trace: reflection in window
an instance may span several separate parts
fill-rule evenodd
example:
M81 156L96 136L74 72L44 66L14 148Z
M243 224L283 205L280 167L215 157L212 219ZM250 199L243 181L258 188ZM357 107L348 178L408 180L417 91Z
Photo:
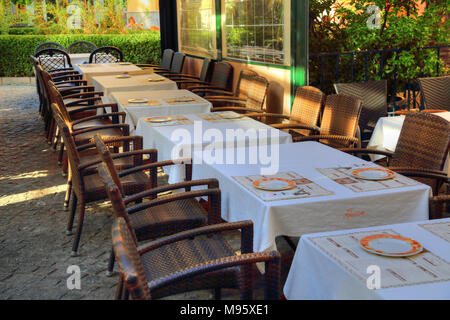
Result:
M214 0L177 0L178 20L178 33L180 50L183 52L204 57L217 58L216 37L216 25Z
M289 33L287 29L288 21L285 21L285 17L289 17L289 0L223 0L223 6L225 13L223 20L223 31L225 56L248 60L259 61L267 63L284 65L289 63L289 41L288 37Z

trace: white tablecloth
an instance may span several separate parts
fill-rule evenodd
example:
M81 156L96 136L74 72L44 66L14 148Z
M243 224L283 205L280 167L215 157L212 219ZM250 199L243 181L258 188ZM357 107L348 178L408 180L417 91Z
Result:
M74 66L78 64L86 64L90 61L89 60L90 53L75 53L73 54L69 54L69 56L71 60L72 65Z
M414 186L366 192L355 192L321 174L315 169L367 164L366 161L316 142L303 142L276 145L272 150L273 160L258 164L193 164L193 179L218 178L222 197L222 219L231 222L249 219L254 222L254 251L262 251L276 248L275 239L279 235L300 236L307 233L383 225L387 223L401 223L428 219L428 200L431 190L429 186L421 184ZM334 195L287 200L264 201L235 181L232 177L260 174L262 168L271 168L283 172L293 171L331 191ZM245 155L262 152L255 147L245 150ZM356 216L349 216L348 212L363 213Z
M164 90L177 90L178 88L175 82L157 74L147 74L143 75L132 75L128 78L117 78L117 75L97 76L92 77L92 84L95 88L96 91L103 91L105 96L109 96L114 92L126 92ZM150 82L149 80L162 80L159 82Z
M142 69L134 65L123 65L116 63L107 63L103 64L73 64L74 68L80 72L83 76L83 80L87 81L89 85L92 85L92 77L106 75L113 75L120 74L126 72L130 72L142 70Z
M210 102L187 90L168 90L156 91L147 90L143 91L114 92L107 98L102 99L105 102L115 102L119 105L119 110L127 113L126 121L130 126L130 132L133 133L137 125L139 118L157 116L170 116L182 114L187 114L204 113L209 112L212 106ZM166 101L166 99L170 99L179 98L184 97L194 98L196 101L188 103L171 103ZM153 105L149 106L147 103L137 104L129 103L128 99L146 98L158 105Z
M287 299L297 300L302 299L427 299L435 300L440 299L450 299L450 280L441 282L408 285L395 287L383 288L383 279L389 277L381 268L380 279L381 289L367 289L367 279L360 279L315 244L310 240L319 237L340 235L350 233L391 229L403 236L412 238L421 243L424 248L445 261L450 262L450 243L421 227L421 224L450 222L450 219L441 219L439 220L426 221L367 228L305 235L301 238L294 257L284 289L284 293ZM367 262L362 259L366 253L356 242L353 252L360 256L362 260L357 267L367 270ZM393 259L403 259L401 258L393 258L375 257L379 262L380 269L386 262L391 263ZM416 270L403 270L406 275L410 274ZM345 251L339 259L345 259ZM450 276L450 266L446 275ZM371 276L372 272L367 273L367 277ZM434 279L430 275L430 280Z
M158 160L171 160L177 157L172 156L172 152L178 148L184 148L192 153L179 154L179 158L191 158L194 150L205 150L214 142L214 148L219 149L225 149L242 144L263 144L262 135L258 134L258 130L262 130L268 134L268 143L284 144L292 141L291 136L287 133L280 131L253 119L247 118L238 120L218 121L216 122L203 120L199 114L183 114L183 116L191 120L194 124L170 126L156 126L152 123L145 121L142 117L138 122L135 134L144 136L144 148L154 148L158 149ZM178 182L184 180L184 169L182 165L171 166L166 172L169 174L169 183ZM188 139L182 140L180 134ZM256 135L250 135L253 131ZM237 135L232 135L235 131Z
M404 114L400 116L390 117L380 117L374 129L373 133L367 147L373 147L382 148L386 149L390 151L395 151L397 143L403 124L405 118ZM449 121L450 121L450 112L443 112L441 113L434 113L439 116L440 116ZM385 156L379 155L370 155L372 161L381 159Z

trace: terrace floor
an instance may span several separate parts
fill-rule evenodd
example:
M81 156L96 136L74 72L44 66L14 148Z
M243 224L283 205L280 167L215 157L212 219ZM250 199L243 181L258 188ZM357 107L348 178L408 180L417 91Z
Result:
M113 277L106 277L105 272L109 256L111 240L110 231L112 220L111 208L108 202L101 202L87 205L85 222L81 242L79 257L70 257L73 236L69 237L64 234L68 213L62 210L63 199L66 188L66 179L62 175L56 159L57 155L44 139L43 121L38 118L38 100L35 86L27 85L0 86L0 284L0 299L113 299L118 278L117 271ZM81 273L81 289L68 290L67 285L68 274L66 269L72 265L80 266ZM286 277L292 254L286 243L280 238L277 244L283 256L282 280ZM212 295L209 289L173 296L169 299L211 299ZM224 299L235 299L239 297L234 290L223 290ZM256 285L255 298L263 299L261 278ZM227 234L232 243L238 242L238 234Z

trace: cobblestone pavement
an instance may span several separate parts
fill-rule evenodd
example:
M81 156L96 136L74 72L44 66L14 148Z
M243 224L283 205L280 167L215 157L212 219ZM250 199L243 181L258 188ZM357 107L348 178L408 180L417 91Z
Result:
M0 299L113 299L118 278L117 274L111 277L106 277L105 273L110 247L111 209L108 202L89 204L87 207L79 257L70 257L73 236L65 236L65 229L68 213L62 210L66 182L57 164L56 153L45 141L43 122L38 116L38 101L35 86L0 86L0 282ZM70 265L79 265L81 272L81 290L68 290L67 285L68 274L67 270ZM170 299L210 299L212 295L209 289L170 297ZM224 290L224 298L238 298L234 290ZM262 298L262 287L259 280L256 298ZM235 234L229 234L230 240L236 242L239 237ZM293 255L286 255L288 261Z

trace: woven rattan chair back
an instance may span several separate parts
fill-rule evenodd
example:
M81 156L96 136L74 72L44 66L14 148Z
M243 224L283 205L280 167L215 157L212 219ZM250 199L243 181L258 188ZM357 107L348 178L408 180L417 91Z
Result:
M151 299L150 290L147 285L148 281L146 277L143 265L135 243L129 228L124 219L119 217L114 220L112 230L112 238L113 248L123 281L127 290L130 294L133 300L147 300Z
M76 148L75 142L72 136L69 128L62 116L60 110L63 108L52 102L51 107L53 116L55 123L58 128L64 143L68 157L70 172L69 174L71 178L72 186L73 191L78 195L76 196L82 198L84 189L84 182L80 174L79 170L77 170L80 164L80 160L78 152Z
M320 135L335 135L351 137L355 137L358 125L359 118L361 110L362 101L354 97L341 94L327 95L321 123L320 130ZM336 148L349 146L349 142L326 141L324 140L325 143Z
M440 77L417 78L424 101L425 109L430 109L445 110L450 111L450 76L444 76Z
M428 113L408 113L405 117L394 154L390 162L390 166L395 167L408 167L419 168L442 171L449 151L450 135L450 123L442 117Z
M50 102L56 104L56 106L63 119L66 123L70 123L71 119L66 107L65 106L63 98L60 93L59 91L53 82L53 81L49 80L49 74L44 71L43 73L46 80L48 90L47 91L49 96Z
M69 54L80 53L90 53L97 49L97 46L91 42L87 41L76 41L68 46L67 51Z
M71 61L70 57L66 51L54 48L49 48L38 51L35 55L36 59L37 59L44 70L55 70L67 68L72 67Z
M248 90L247 98L246 103L246 107L249 108L261 110L263 109L265 100L267 94L267 90L269 82L266 78L257 75L253 77L251 84Z
M172 62L174 55L174 50L170 49L165 49L163 53L161 64L161 68L168 70L172 69L171 68Z
M361 133L365 130L373 131L374 128L379 118L387 116L387 80L374 80L376 81L371 81L359 83L354 82L352 83L338 83L334 84L335 89L338 94L343 94L355 97L362 100L362 107L359 122Z
M123 60L123 54L121 50L119 48L110 46L104 46L106 47L101 47L96 49L92 51L89 57L89 63L101 64L102 63L111 63L122 62Z
M215 63L211 78L211 85L222 89L230 89L231 87L232 82L233 68L229 63L225 62L218 62L216 63Z
M253 78L258 75L256 72L251 70L245 69L246 70L241 70L239 76L238 81L236 87L235 96L236 96L242 99L246 99L252 83Z
M61 44L54 42L44 42L46 43L42 43L37 46L36 47L34 51L35 56L36 54L36 53L44 49L54 48L56 49L65 50L64 46L61 45Z
M212 67L211 59L209 58L204 58L199 76L199 80L202 81L206 82L209 81L211 75Z
M34 56L30 55L30 59L32 63L33 67L33 71L35 75L36 87L37 92L39 97L40 103L40 109L42 106L42 97L43 99L42 92L43 88L42 87L40 84L39 75L39 69L40 65L39 62Z
M180 73L182 72L185 60L185 54L181 52L176 52L173 57L172 64L170 70L172 72L176 73Z
M311 126L316 126L318 123L320 112L326 96L320 89L310 86L303 86L296 89L294 100L291 112L291 120L297 121L303 124Z

